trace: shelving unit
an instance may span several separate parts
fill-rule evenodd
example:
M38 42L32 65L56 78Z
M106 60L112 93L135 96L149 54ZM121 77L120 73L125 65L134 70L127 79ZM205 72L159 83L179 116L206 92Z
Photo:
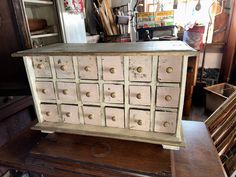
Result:
M42 6L53 5L54 4L53 1L47 0L24 0L25 5L30 6Z
M50 37L58 36L60 34L58 33L51 33L47 34L33 35L32 34L31 39L43 38Z

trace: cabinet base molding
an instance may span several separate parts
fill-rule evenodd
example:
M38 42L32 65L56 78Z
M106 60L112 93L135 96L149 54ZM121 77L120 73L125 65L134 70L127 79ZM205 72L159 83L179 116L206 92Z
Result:
M117 139L135 141L148 143L155 144L160 144L162 145L164 149L176 150L180 147L184 147L184 141L183 139L179 139L173 135L169 134L160 133L144 131L141 131L126 129L108 127L104 127L89 125L76 124L72 124L49 122L44 122L36 124L32 129L35 130L40 130L41 132L48 133L62 133L75 134L89 136L93 136L109 138L113 138Z

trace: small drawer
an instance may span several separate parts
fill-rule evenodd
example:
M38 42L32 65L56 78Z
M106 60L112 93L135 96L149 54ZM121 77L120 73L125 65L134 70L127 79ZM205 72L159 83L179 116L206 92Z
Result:
M86 124L101 126L102 124L101 115L101 111L100 107L94 107L84 106L83 108L83 112L85 123Z
M75 124L79 124L80 123L79 118L79 113L78 106L66 105L61 105L61 110L62 118L65 123Z
M61 117L60 119L57 105L49 104L41 104L41 113L43 117L44 121L53 122L61 122Z
M158 73L158 81L161 82L179 82L181 81L182 65L182 56L160 56L159 60Z
M72 57L66 56L55 56L54 59L55 67L57 78L62 78L62 79L64 78L73 79L75 78L73 64Z
M38 96L40 100L41 101L54 100L56 99L53 83L51 82L36 82L36 88Z
M76 83L59 82L57 82L57 87L59 100L66 103L76 103L78 99L77 98L77 94Z
M88 102L95 103L99 103L100 101L99 91L99 87L98 84L80 84L80 89L81 99L83 103L90 103Z
M150 111L139 110L131 109L130 112L130 129L140 130L145 131L149 131L150 129Z
M130 103L130 104L135 105L150 105L150 86L129 86Z
M173 112L164 112L156 111L155 116L155 130L156 132L169 133L175 133L176 131L177 115L177 113Z
M106 125L109 127L124 128L124 110L119 108L113 108L107 107L106 109L105 107L106 117Z
M49 57L45 56L35 56L31 59L33 59L33 65L35 73L35 76L38 78L51 78L52 76L51 68L50 66Z
M157 91L156 106L159 107L164 107L177 108L179 104L180 88L178 87L157 87Z
M102 57L103 73L103 80L124 80L123 62L123 58L119 56L104 56Z
M150 56L132 56L129 61L129 80L132 81L151 81L152 62L152 57Z
M108 84L104 84L104 101L107 103L123 103L124 101L123 89L123 85Z
M83 79L88 80L86 79L96 80L98 79L98 75L97 62L96 56L78 56L79 70L79 75L80 79Z

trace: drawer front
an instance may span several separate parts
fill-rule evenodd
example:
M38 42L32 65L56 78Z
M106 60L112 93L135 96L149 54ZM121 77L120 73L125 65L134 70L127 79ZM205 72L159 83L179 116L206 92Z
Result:
M175 133L176 131L177 113L171 112L162 112L156 111L155 116L155 130L156 132L169 133Z
M118 56L104 56L102 57L103 73L103 80L124 80L123 62L123 61L122 57Z
M63 78L61 79L66 78L71 79L75 78L73 64L72 57L66 56L55 56L54 59L55 67L57 78Z
M160 56L159 60L158 73L158 81L161 82L179 82L181 81L182 65L182 56Z
M41 113L43 117L44 121L53 122L61 122L61 117L60 119L58 110L57 105L49 104L41 104Z
M100 107L94 107L84 106L83 108L83 112L85 123L85 124L94 125L101 126L102 124L101 115L101 111Z
M106 121L106 125L109 127L124 128L124 109L118 108L113 108L107 107L106 109L105 107Z
M87 79L96 80L98 79L98 75L97 62L96 56L80 56L78 57L79 69L79 75L80 79L85 79L85 80Z
M150 56L133 56L130 58L129 65L129 80L132 81L151 81L152 61L152 57Z
M54 100L56 99L53 83L51 82L36 82L36 88L38 96L40 100L41 101Z
M149 126L150 128L150 111L146 111L140 110L131 109L130 112L130 129L146 131L149 131L150 130Z
M78 106L66 105L61 105L61 110L62 118L65 123L75 124L79 124L80 123L79 120L79 111Z
M129 86L130 102L130 104L135 105L150 105L150 86Z
M83 103L90 103L88 102L95 103L99 103L100 101L99 91L99 87L98 84L80 84L80 89L81 99Z
M70 83L62 82L58 82L57 84L58 96L60 101L68 103L76 103L78 99L77 98L76 83Z
M179 104L180 90L180 88L178 87L174 88L176 87L157 87L157 91L156 106L160 107L164 107L177 108Z
M39 78L51 78L52 76L51 68L50 66L49 57L45 56L38 56L40 57L34 56L33 59L33 65L35 73L35 76Z
M104 84L104 85L104 101L107 103L123 103L124 101L123 89L123 85L106 84Z

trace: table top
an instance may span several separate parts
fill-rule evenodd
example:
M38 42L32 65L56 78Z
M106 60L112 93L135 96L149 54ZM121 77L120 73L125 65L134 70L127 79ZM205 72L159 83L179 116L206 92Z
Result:
M148 42L126 43L97 43L71 44L66 44L62 43L54 44L43 47L32 49L22 51L12 54L13 57L34 56L48 56L46 55L55 56L63 56L94 55L99 56L108 55L125 55L138 55L142 54L146 55L148 54L153 55L153 54L157 55L160 54L165 55L165 54L169 55L172 53L181 55L196 55L196 50L192 48L185 43L181 41L157 41L153 42Z
M146 176L161 173L162 176L169 176L168 170L170 167L170 157L171 159L171 169L173 177L224 177L225 173L215 148L204 123L200 122L187 121L183 121L183 129L186 145L185 147L181 147L179 151L162 150L161 146L157 145L104 138L89 137L76 135L60 134L48 135L46 138L40 131L27 130L0 149L0 165L47 174L59 176L67 176L73 174L73 176L79 176L82 174L104 176L135 176L142 175ZM97 147L97 144L102 145Z

